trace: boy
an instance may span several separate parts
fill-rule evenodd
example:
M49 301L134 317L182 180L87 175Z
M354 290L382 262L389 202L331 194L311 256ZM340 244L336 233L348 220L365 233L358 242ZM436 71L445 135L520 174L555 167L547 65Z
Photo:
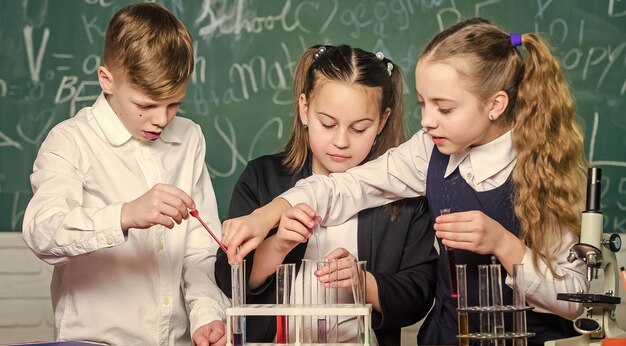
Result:
M55 266L51 286L51 291L55 317L55 339L60 340L86 340L111 344L174 344L225 345L223 309L229 302L215 284L213 276L216 245L198 222L188 220L188 209L198 209L215 231L221 230L213 188L204 162L205 144L200 127L187 119L175 117L185 93L187 81L193 69L193 47L190 35L182 23L162 6L150 2L126 6L111 19L105 39L104 64L98 70L98 79L103 91L92 107L81 110L76 116L57 125L42 144L35 162L31 179L34 195L25 212L23 229L25 242L39 258Z

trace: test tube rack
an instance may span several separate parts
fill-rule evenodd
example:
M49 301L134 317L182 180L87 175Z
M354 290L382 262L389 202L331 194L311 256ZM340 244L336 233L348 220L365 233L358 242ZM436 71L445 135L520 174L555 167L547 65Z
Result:
M363 316L366 327L371 325L371 304L345 304L323 305L288 305L288 306L272 304L244 304L244 305L229 307L225 309L226 319L226 330L231 331L232 319L241 316L295 316L300 318L295 318L295 341L291 345L299 346L304 344L301 340L301 334L303 321L302 317L307 316L318 316L322 315L333 316ZM369 346L370 334L370 328L364 328L365 336L362 343L342 343L341 345ZM233 346L232 341L231 333L227 332L226 346ZM245 345L251 346L260 345L273 345L273 343L245 343ZM325 345L317 343L314 345Z
M522 339L526 339L535 335L533 332L517 333L513 332L506 332L502 334L488 333L471 333L463 335L459 334L456 338L463 339L486 340L501 340ZM473 306L463 309L457 307L457 311L471 313L512 313L532 310L534 307L527 306L523 307L517 307L513 305L506 305L502 306L487 306L483 307L479 306Z
M458 294L457 308L458 316L458 335L459 345L469 345L470 340L480 340L481 345L494 344L498 346L506 344L507 339L513 340L513 346L527 346L527 338L536 335L527 331L526 311L534 308L526 305L524 296L517 286L518 280L523 281L523 264L513 264L513 299L514 305L504 305L502 297L501 265L494 263L496 259L492 259L492 265L478 265L478 271L479 283L478 288L479 300L479 306L467 306L466 264L456 265L457 288ZM470 333L468 313L480 313L480 332ZM514 318L513 332L505 332L504 313L512 313Z

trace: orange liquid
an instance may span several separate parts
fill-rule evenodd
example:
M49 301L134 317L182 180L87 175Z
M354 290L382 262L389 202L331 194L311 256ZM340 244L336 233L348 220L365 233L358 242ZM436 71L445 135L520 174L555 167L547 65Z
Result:
M469 335L469 328L468 323L469 321L467 312L459 312L458 315L458 334L461 335ZM467 338L459 338L459 346L469 346L469 339Z

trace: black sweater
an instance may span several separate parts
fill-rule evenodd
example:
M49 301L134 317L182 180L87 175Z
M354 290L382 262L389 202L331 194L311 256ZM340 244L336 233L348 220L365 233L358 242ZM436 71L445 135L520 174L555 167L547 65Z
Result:
M372 326L380 345L401 345L401 327L410 325L422 319L428 312L432 304L436 285L437 254L434 245L434 232L425 198L421 197L394 202L402 207L400 213L394 221L390 221L390 207L381 207L364 210L358 214L358 252L360 260L367 260L367 269L374 277L377 283L382 313L372 311ZM309 160L303 169L295 174L289 174L282 164L283 154L263 156L250 161L236 184L232 197L229 212L229 219L249 214L255 209L268 203L285 191L294 186L297 181L311 175L311 164ZM248 316L246 324L246 340L250 342L272 342L275 335L275 318ZM253 291L248 290L246 297L246 304L266 304L275 303L275 285L274 276L269 278L265 284ZM218 250L215 274L218 285L227 296L231 295L230 269L225 252ZM286 257L283 263L296 263L297 271L304 255L307 243L297 245ZM246 274L248 279L252 265L254 252L246 257ZM268 236L275 234L277 229L272 229Z

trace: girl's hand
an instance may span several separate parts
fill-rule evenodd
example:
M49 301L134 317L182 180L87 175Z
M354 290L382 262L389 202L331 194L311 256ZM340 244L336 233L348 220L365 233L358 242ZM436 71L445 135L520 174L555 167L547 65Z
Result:
M251 214L244 216L224 221L222 229L223 242L228 248L227 254L230 263L240 263L246 255L259 246L263 241L271 229L277 226L283 218L283 214L291 209L291 205L285 200L281 198L277 198L268 204L255 210ZM311 218L316 214L311 208L305 205L300 205L298 209ZM307 227L313 227L312 221L310 224L304 223ZM298 217L290 217L305 222Z
M467 250L479 254L496 254L497 249L502 247L503 242L508 239L508 235L513 235L497 222L482 212L476 211L459 212L438 216L435 220L434 228L436 231L436 236L442 239L442 243L451 248Z
M356 276L356 268L355 263L356 257L351 254L344 248L337 248L329 253L325 258L325 260L337 259L337 265L329 264L316 271L315 274L326 287L340 287L348 290L352 290L353 284L352 278Z
M274 242L275 250L286 255L288 253L300 243L306 243L312 234L312 227L307 226L319 221L315 215L311 216L308 212L312 209L304 204L298 204L282 214Z
M523 242L497 222L480 211L466 211L438 216L435 220L434 228L436 231L436 236L442 239L442 243L451 248L467 250L479 254L491 254L495 255L508 273L512 273L513 264L521 263L526 253L526 247Z
M156 184L151 189L135 200L126 203L122 206L121 215L121 226L123 231L133 228L145 229L158 224L171 229L177 224L181 223L183 219L187 219L189 215L187 210L196 208L195 203L189 195L180 189L174 186L165 184Z
M244 257L251 251L255 249L261 244L269 230L262 226L265 221L262 214L255 214L251 214L235 218L224 221L222 228L222 241L229 251L227 253L230 264L237 263L241 263Z

